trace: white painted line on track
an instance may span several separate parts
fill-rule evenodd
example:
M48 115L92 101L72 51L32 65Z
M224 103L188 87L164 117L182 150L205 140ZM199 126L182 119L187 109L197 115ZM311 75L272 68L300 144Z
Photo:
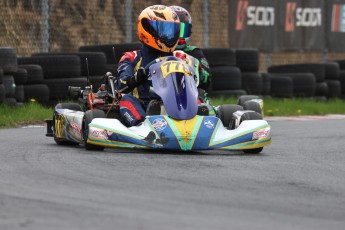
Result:
M281 120L287 120L304 121L323 120L334 120L345 119L345 115L341 114L331 114L327 115L321 116L316 115L294 116L270 116L264 117L264 120L270 121Z

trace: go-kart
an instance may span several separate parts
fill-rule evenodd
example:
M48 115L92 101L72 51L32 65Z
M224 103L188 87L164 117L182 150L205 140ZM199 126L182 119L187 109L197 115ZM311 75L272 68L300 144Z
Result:
M82 109L78 103L58 103L54 110L53 119L47 121L47 136L53 136L56 143L60 145L81 144L88 150L102 150L106 147L116 147L146 149L165 149L186 151L220 149L225 150L241 150L248 153L258 153L262 151L263 147L271 143L270 125L263 118L261 112L261 101L255 97L241 96L238 104L231 104L215 107L216 116L198 115L200 105L197 101L198 95L195 79L197 74L194 62L189 62L173 56L157 59L146 68L150 75L154 92L160 96L162 102L160 114L146 116L145 120L137 126L128 127L117 117L107 117L104 110L93 107ZM112 98L111 108L118 108L119 92L114 88L112 76L108 75L112 93L106 96Z

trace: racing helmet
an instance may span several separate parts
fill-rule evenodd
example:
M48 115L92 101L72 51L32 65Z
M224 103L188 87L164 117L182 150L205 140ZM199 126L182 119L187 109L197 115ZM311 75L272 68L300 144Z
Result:
M192 23L192 19L190 14L185 8L178 6L170 6L170 8L172 8L178 16L180 20L180 38L177 47L177 49L183 49L187 46L191 35Z
M169 53L174 51L177 45L179 39L180 29L180 21L177 15L170 7L163 5L153 5L144 9L140 14L138 18L138 37L141 42L157 50L164 52Z

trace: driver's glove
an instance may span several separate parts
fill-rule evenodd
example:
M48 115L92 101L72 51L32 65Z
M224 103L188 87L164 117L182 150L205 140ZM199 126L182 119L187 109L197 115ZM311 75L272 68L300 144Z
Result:
M135 75L131 78L131 84L134 86L136 86L144 84L148 79L148 77L146 73L144 68L142 67L140 67L137 71Z

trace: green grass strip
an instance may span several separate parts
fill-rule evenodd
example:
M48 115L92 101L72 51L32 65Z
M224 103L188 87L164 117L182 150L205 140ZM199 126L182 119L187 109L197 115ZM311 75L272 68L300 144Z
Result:
M29 103L19 106L9 106L4 104L0 105L0 128L18 127L20 126L44 122L45 119L52 119L53 112L53 108L46 107L37 103Z

